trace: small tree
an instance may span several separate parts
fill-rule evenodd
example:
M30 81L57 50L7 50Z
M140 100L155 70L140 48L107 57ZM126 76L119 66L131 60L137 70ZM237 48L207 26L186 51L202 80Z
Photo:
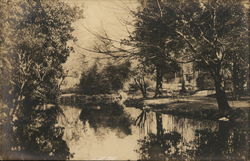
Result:
M138 64L136 68L134 68L131 72L131 76L133 80L133 83L130 84L130 88L136 90L140 90L143 97L144 98L148 97L147 96L147 89L149 86L149 84L148 79L152 79L152 76L150 76L150 72L151 74L154 67L151 66L151 67L143 65L144 64Z

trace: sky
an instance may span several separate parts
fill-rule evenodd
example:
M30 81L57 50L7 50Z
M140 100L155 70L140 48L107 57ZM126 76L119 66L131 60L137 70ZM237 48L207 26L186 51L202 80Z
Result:
M94 45L97 39L92 33L101 33L105 30L109 36L113 39L119 40L123 38L126 38L128 34L124 25L124 21L132 21L132 18L129 12L129 9L136 9L138 4L137 5L137 0L67 0L70 4L79 6L83 8L83 12L84 18L79 20L73 24L75 30L72 34L79 40L72 44L75 50L75 53L71 53L68 60L64 66L66 70L74 71L78 71L84 65L83 62L88 62L84 66L89 66L92 64L96 57L100 57L100 54L93 53L85 51L80 47L91 49ZM81 57L85 54L85 58Z
M86 51L81 48L92 49L97 39L92 33L102 33L104 30L112 39L119 40L128 36L126 26L124 26L124 21L132 21L133 19L130 13L130 10L135 10L138 6L138 0L64 0L71 5L75 5L81 7L83 10L83 14L84 18L77 21L73 24L74 30L73 34L77 39L77 43L70 42L69 45L74 47L75 52L70 54L67 61L63 66L66 72L68 70L68 76L65 80L65 84L61 88L67 88L72 87L79 83L79 78L82 72L88 70L94 63L97 57L104 57L104 55ZM102 59L101 63L105 64L108 60Z

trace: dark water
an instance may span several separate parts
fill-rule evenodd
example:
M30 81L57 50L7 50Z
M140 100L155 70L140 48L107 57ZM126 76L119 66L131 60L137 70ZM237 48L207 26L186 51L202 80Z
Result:
M190 119L180 118L175 116L141 110L134 108L124 108L117 106L87 108L81 109L70 106L62 106L64 114L59 117L59 124L65 127L64 139L68 144L71 153L74 153L74 159L91 160L101 159L102 160L134 160L138 159L161 160L245 160L249 159L249 142L248 138L249 132L246 125L232 125L225 122L205 121L201 121Z

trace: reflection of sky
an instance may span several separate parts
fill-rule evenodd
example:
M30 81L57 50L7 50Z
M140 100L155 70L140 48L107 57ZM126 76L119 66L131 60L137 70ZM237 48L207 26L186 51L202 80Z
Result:
M138 139L137 135L129 135L123 138L118 137L116 133L112 130L105 128L101 128L102 131L104 135L96 135L96 132L87 124L86 128L87 128L85 135L79 140L79 144L75 145L71 147L71 152L75 152L75 154L74 159L93 160L100 160L98 159L105 160L109 159L122 160L132 159L134 160L138 158L137 153L132 149L134 148L136 144Z
M207 121L205 120L201 121L184 118L181 118L175 117L171 115L164 115L163 113L162 118L162 126L166 133L173 131L180 133L183 138L183 141L188 142L189 142L195 139L195 130L211 129L213 131L217 129L218 128L218 124L213 121ZM147 119L145 122L145 126L142 132L144 136L148 134L149 133L157 134L157 128L156 117L154 112L150 112L148 113L147 114Z
M143 138L149 133L157 134L156 124L156 120L155 113L151 112L148 113L147 119L143 130L134 125L131 125L132 135L127 135L123 132L119 130L119 127L116 128L112 127L100 127L96 130L91 127L87 121L85 125L83 123L79 118L81 111L81 109L74 108L69 106L62 106L65 117L66 118L60 117L59 121L59 125L65 127L64 139L67 143L70 149L70 152L75 154L73 159L84 160L95 160L99 159L104 160L129 160L127 159L135 160L139 158L139 154L135 150L139 148L138 145L138 140ZM195 130L200 129L204 129L208 128L212 130L218 130L217 124L211 121L200 121L182 118L179 119L170 115L162 115L162 119L163 127L166 132L176 131L182 135L183 139L182 141L189 142L195 140ZM125 108L125 112L134 120L139 116L141 112L139 109L131 108Z
M218 124L212 121L207 121L205 120L201 121L184 118L182 118L178 119L178 117L174 117L170 115L163 115L162 117L163 127L166 131L167 132L175 131L181 134L184 140L183 141L189 142L194 140L195 138L195 130L199 130L208 129L214 130L216 129Z
M139 133L138 129L134 126L132 126L132 135L124 135L124 133L118 130L104 127L99 127L97 131L90 127L87 121L85 127L79 118L81 110L68 106L62 107L65 115L65 119L59 120L60 124L65 127L65 131L64 138L70 148L70 152L75 154L73 159L80 160L109 160L113 159L118 160L123 160L130 159L135 160L138 158L138 154L134 151L137 149L137 141L139 138L138 133ZM128 111L130 115L135 117L139 115L139 110L133 110ZM76 133L77 132L79 136L78 140L72 138L72 133ZM81 126L76 126L76 122L81 122Z

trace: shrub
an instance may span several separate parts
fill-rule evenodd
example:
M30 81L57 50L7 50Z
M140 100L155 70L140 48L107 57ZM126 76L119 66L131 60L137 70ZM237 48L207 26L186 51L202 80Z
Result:
M109 93L111 92L111 87L110 81L109 83L107 79L104 79L101 73L98 73L98 68L96 63L89 71L84 74L83 73L80 80L79 89L80 93L90 95L100 94Z
M90 70L85 73L83 73L81 77L79 86L79 90L81 94L93 95L98 94L109 94L119 90L123 88L123 86L124 82L128 79L129 75L129 71L130 63L126 62L125 63L118 65L113 65L110 63L103 69L99 71L98 72L98 68L97 64L90 68Z

